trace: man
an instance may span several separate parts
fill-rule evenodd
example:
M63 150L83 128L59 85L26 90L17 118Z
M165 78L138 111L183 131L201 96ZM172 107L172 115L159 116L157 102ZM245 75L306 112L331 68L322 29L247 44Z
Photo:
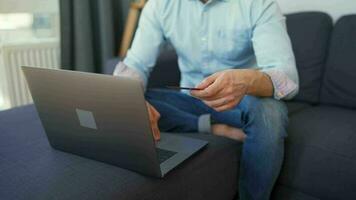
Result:
M133 43L125 60L117 65L114 75L125 76L140 79L145 86L150 72L155 64L162 43L169 42L175 49L178 55L181 74L181 86L188 87L197 87L202 90L187 92L181 92L162 90L150 90L146 92L147 103L155 139L159 139L159 131L186 132L204 132L226 137L244 142L240 165L239 190L240 199L269 199L274 184L279 174L283 158L284 148L283 143L286 136L287 116L287 111L281 99L290 99L298 93L298 78L294 57L285 24L285 19L282 15L276 3L271 0L149 0L143 11Z

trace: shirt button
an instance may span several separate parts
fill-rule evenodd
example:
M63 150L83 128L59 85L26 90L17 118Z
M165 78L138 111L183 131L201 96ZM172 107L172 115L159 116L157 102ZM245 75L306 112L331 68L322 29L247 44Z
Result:
M207 39L208 38L204 37L203 36L202 41L206 42L204 41L207 41Z

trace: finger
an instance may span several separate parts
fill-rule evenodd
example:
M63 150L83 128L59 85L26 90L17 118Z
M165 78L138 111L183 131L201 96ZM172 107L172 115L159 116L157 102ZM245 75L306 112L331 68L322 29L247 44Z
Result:
M150 122L152 131L152 135L153 135L155 141L158 141L160 138L160 131L158 127L158 120L157 116L152 116L154 117L150 118Z
M160 135L158 131L157 133L157 129L153 128L152 130L152 134L153 138L155 141L159 141L160 137Z
M211 85L216 79L218 77L218 73L216 73L206 78L198 85L197 84L197 88L204 89Z
M161 116L159 112L152 106L151 107L151 108L155 117L157 120L158 121Z
M238 105L239 101L233 100L235 101L232 101L229 103L219 107L215 108L214 109L218 112L222 112L227 111L232 109Z
M214 109L217 110L215 111L221 112L233 109L234 108L238 105L239 105L242 100L243 99L245 95L243 94L242 94L238 96L237 95L234 101L230 102L230 103L220 107Z
M214 83L217 77L217 73L215 74L214 74L206 78L198 85L196 87L203 90L210 86L210 85ZM192 90L191 93L193 96L200 94L201 90Z
M225 97L217 99L217 100L208 101L204 101L204 103L210 107L215 108L217 108L227 104L231 102L232 101L234 101L236 97L232 95Z
M220 107L216 108L213 109L218 112L222 112L230 110L234 108L237 104L234 102L232 103L230 103Z
M158 127L158 121L160 117L160 115L158 111L152 106L148 103L147 104L149 115L149 119L151 127L153 137L155 141L159 141L160 139L160 131Z
M236 96L235 93L236 93L233 88L229 87L225 87L223 86L215 95L210 97L207 97L201 98L205 101L214 101L219 99L224 98L231 95Z
M152 119L154 119L158 121L161 116L160 114L151 104L147 103L148 110L149 114L149 117Z
M153 120L150 120L150 125L152 133L152 135L155 139L156 138L156 134L157 130L156 132L157 129L156 128Z
M200 99L202 99L205 101L212 101L217 100L232 94L234 96L238 99L240 95L245 95L247 91L246 92L247 88L246 85L242 84L237 86L238 87L232 88L234 87L224 87L224 84L221 84L222 86L221 90L216 94L212 96L204 97L200 97ZM198 96L197 98L199 98Z
M146 102L146 106L149 110L151 106L151 105L147 100Z
M196 93L191 95L201 99L205 99L203 100L210 98L218 98L217 96L219 92L219 91L223 89L221 82L217 81L215 81L215 82L205 89L200 91L196 91Z
M155 121L152 126L153 131L152 129L153 136L155 141L159 141L160 139L160 131L158 125L158 121Z
M155 141L159 141L160 139L160 131L157 124L151 128L154 130L152 130L154 139Z

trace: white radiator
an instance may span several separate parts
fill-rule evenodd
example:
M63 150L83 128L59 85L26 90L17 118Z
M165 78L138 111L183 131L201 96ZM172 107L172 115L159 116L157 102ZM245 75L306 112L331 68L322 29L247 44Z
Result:
M2 60L2 64L0 61L0 84L2 87L0 97L0 99L2 95L3 107L6 108L10 108L24 105L32 103L32 100L27 84L20 67L23 66L32 66L46 68L59 68L59 42L56 40L51 40L45 41L32 42L17 44L11 44L0 46L0 60Z

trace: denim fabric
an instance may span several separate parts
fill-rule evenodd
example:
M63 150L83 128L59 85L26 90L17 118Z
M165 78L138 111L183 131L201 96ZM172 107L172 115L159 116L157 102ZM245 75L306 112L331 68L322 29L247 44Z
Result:
M197 132L198 128L198 117L204 114L211 114L212 119L216 122L243 129L247 136L243 146L240 165L239 190L240 200L260 200L269 199L274 184L279 174L283 159L284 149L284 139L286 136L286 128L288 120L288 112L283 102L270 98L259 98L251 96L245 96L239 105L229 111L221 112L217 112L207 106L199 100L180 92L164 90L148 90L146 93L146 98L161 114L161 118L159 124L161 131L176 132Z

